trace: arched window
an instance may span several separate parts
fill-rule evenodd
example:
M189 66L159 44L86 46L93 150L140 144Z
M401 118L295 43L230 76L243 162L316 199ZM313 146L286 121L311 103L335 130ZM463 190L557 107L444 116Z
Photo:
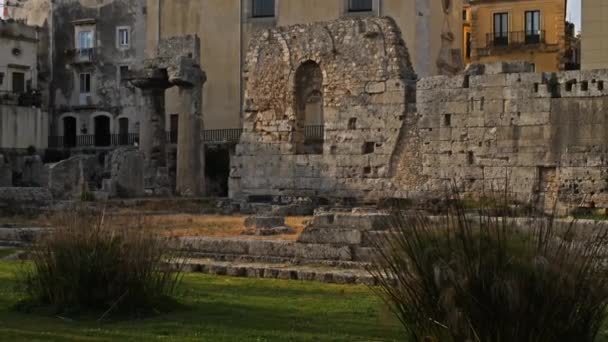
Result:
M297 154L323 154L324 127L323 108L324 104L323 97L323 75L320 67L315 61L308 61L300 65L296 72L295 80L296 98L296 123L295 142Z

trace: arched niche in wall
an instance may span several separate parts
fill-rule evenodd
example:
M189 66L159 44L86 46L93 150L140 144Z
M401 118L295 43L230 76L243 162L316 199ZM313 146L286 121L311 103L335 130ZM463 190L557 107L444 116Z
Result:
M323 109L324 105L323 94L323 73L319 64L311 60L303 62L297 69L295 76L295 105L296 121L294 139L297 154L321 154L323 151L323 128L324 124Z

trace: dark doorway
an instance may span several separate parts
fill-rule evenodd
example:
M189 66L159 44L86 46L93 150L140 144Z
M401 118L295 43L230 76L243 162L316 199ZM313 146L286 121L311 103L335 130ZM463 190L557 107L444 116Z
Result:
M227 197L228 195L228 181L230 173L230 146L220 145L221 146L206 147L206 154L205 171L207 183L207 192L210 196Z
M20 94L25 92L25 74L21 72L13 72L12 75L12 88L14 93L18 93Z
M106 116L98 116L94 118L95 132L95 146L105 147L106 146L110 146L111 140L110 123L110 119Z
M178 139L179 115L177 114L171 114L170 117L170 141L168 141L172 144L176 144Z
M64 147L76 147L76 141L77 129L76 118L72 117L63 117L63 130L64 134L63 139L63 143Z
M122 145L128 145L130 144L129 139L129 119L127 118L120 118L119 121L119 144Z

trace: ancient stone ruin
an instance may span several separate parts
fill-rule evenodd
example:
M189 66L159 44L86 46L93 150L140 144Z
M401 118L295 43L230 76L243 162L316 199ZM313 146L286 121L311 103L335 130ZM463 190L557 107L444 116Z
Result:
M412 85L415 79L406 48L397 25L389 18L343 19L327 23L282 27L266 30L253 40L246 62L246 88L244 108L244 132L231 163L230 193L235 198L263 195L329 196L369 199L392 195L396 189L392 186L390 168L391 160L407 110L408 100L414 97Z
M388 198L438 198L454 184L465 194L477 197L506 188L513 198L549 207L555 200L562 209L582 206L608 208L608 187L607 120L604 112L608 102L608 70L533 73L533 66L525 63L498 63L490 65L472 65L461 75L428 77L417 81L398 28L390 18L365 18L268 29L254 39L247 57L244 132L232 161L230 191L233 198L243 200L265 196L305 196L331 199L352 198L360 202L377 201Z
M203 125L201 104L202 90L206 77L199 64L200 42L198 37L190 35L161 40L158 45L156 57L145 61L143 68L134 71L130 77L131 83L142 90L143 104L141 109L143 114L141 130L140 149L144 154L146 165L145 187L153 189L154 193L164 194L171 193L171 189L166 189L168 174L166 152L166 133L164 95L166 89L175 86L179 87L180 102L189 107L180 115L177 160L176 193L183 196L202 195L205 189L204 164L205 159L202 138Z

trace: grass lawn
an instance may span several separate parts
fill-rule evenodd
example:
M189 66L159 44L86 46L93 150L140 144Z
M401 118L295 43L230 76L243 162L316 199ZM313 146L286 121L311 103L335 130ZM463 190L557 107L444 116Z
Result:
M40 316L16 312L12 308L20 299L14 278L19 262L0 262L0 335L4 341L148 341L154 340L179 341L393 341L401 339L403 334L397 323L379 299L365 286L345 286L306 282L220 277L192 274L186 276L177 299L184 307L174 312L146 319L116 322L99 323L93 319L85 321Z

